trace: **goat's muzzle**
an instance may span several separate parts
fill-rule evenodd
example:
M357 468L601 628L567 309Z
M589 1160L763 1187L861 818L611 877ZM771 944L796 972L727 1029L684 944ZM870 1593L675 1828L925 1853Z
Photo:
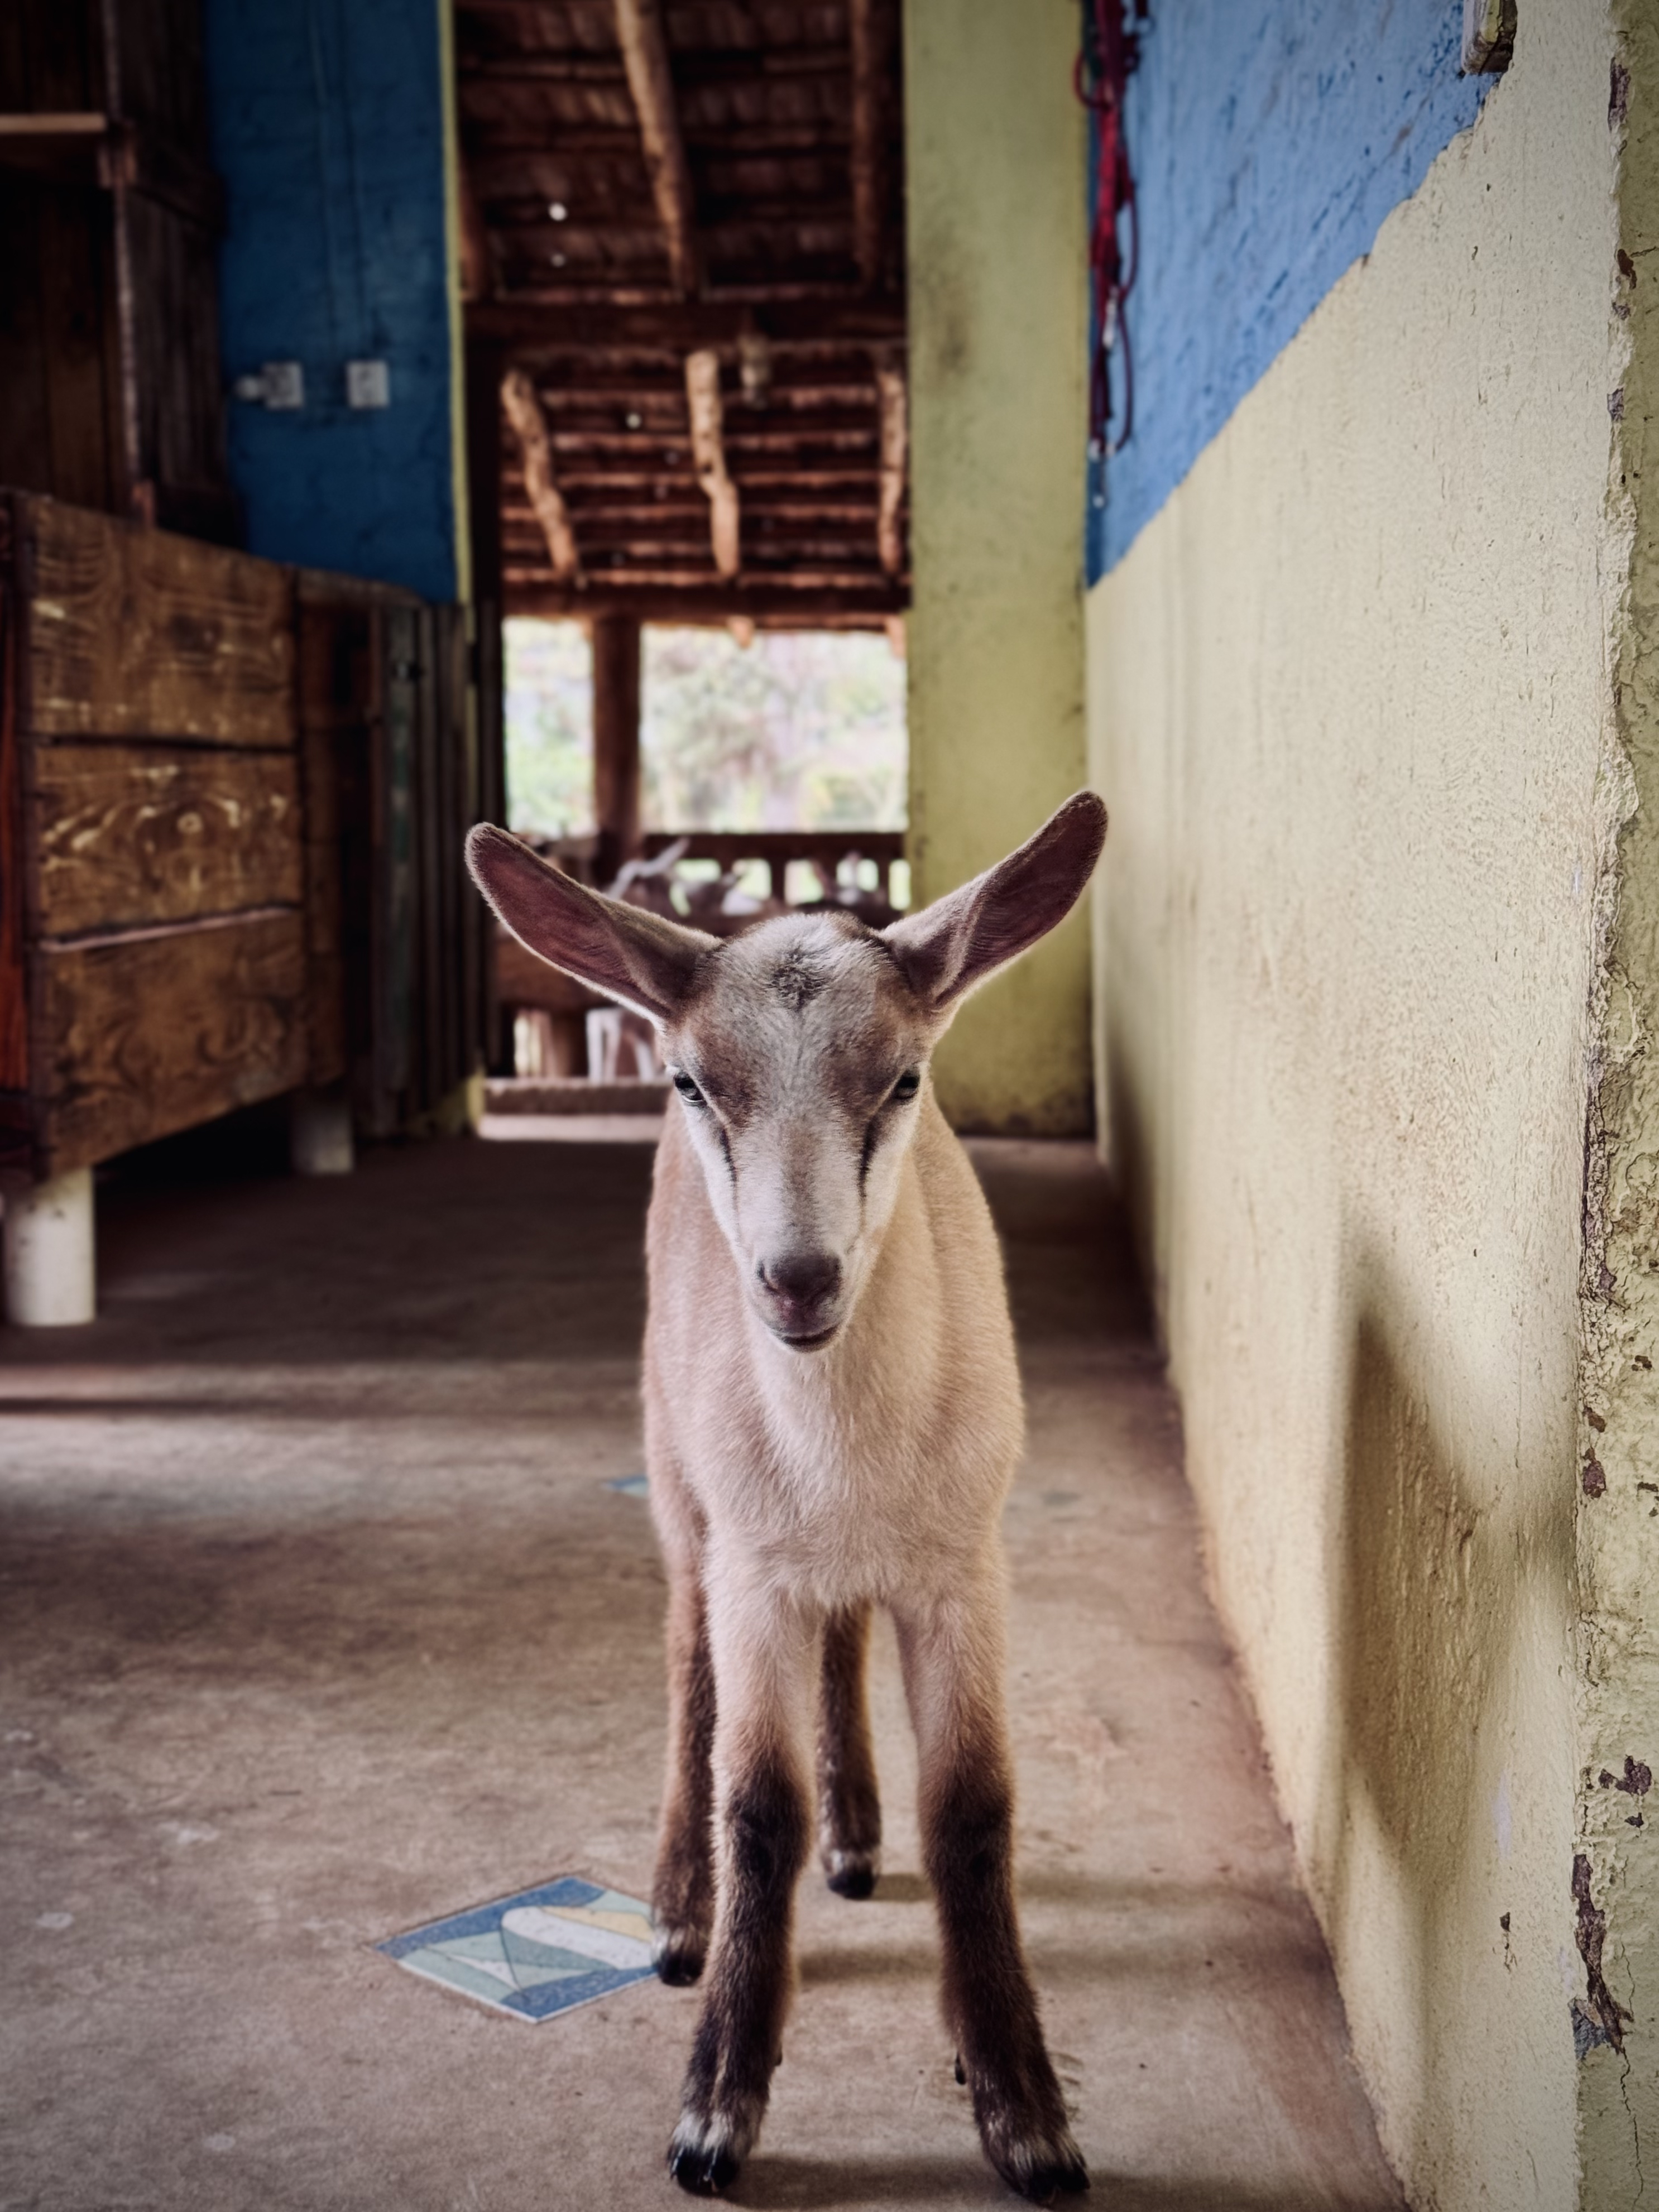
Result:
M806 1351L820 1349L832 1340L841 1326L842 1263L836 1255L799 1250L760 1261L756 1268L762 1311L771 1332L793 1348Z

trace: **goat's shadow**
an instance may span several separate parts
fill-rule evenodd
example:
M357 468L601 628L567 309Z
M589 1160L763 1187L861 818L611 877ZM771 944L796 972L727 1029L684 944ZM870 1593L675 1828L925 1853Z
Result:
M758 2153L730 2193L729 2203L760 2212L858 2212L891 2206L937 2205L941 2210L979 2203L1010 2206L1015 2200L974 2149L967 2148L960 2156L915 2154L889 2157L864 2155L829 2161ZM1127 2174L1094 2168L1091 2197L1076 2202L1109 2203L1114 2212L1398 2212L1398 2198L1273 2185L1243 2185L1215 2177L1182 2178Z

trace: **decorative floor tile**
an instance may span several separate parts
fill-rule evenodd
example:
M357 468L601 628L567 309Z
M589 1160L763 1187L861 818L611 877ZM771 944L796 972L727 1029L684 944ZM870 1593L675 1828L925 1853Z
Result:
M631 1497L644 1498L648 1494L648 1478L645 1473L635 1473L622 1477L608 1480L606 1486L614 1491Z
M538 2022L651 1976L651 1919L647 1905L596 1884L571 1875L389 1939L374 1948L411 1972L458 1990L519 2019Z

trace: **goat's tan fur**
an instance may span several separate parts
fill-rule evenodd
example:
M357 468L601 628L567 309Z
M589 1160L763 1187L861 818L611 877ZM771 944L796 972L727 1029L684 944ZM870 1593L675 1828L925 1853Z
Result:
M650 1015L679 1085L659 1150L647 1236L650 1291L644 1386L649 1491L670 1581L671 1755L654 1899L661 1968L669 1979L706 1974L707 1996L670 2164L685 2187L718 2189L734 2174L760 2127L788 1994L792 1893L808 1846L815 1735L823 1861L834 1887L868 1894L880 1826L863 1707L862 1651L869 1608L884 1605L894 1618L921 1763L924 1855L940 1911L947 2010L988 2154L1012 2185L1040 2201L1087 2184L1042 2041L1013 1916L1011 1771L1004 1712L1004 1569L999 1518L1021 1449L1023 1405L994 1229L970 1164L933 1100L927 1059L963 991L1054 925L1082 890L1104 831L1103 809L1083 795L998 870L881 938L835 912L774 919L724 944L621 910L567 884L499 832L474 833L473 868L499 910L531 947Z

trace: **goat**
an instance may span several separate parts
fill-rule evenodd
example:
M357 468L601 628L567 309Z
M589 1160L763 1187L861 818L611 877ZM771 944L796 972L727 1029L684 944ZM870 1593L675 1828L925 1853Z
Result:
M648 1490L667 1571L671 1717L667 1778L653 1898L658 1971L671 1984L708 1979L668 2165L684 2189L710 2195L733 2180L762 2124L790 1993L793 1895L810 1846L808 1744L816 1715L820 1854L832 1890L867 1898L878 1879L880 1818L863 1678L871 1608L891 1612L920 1759L922 1851L940 1923L945 2010L988 2159L1015 2191L1038 2203L1088 2186L1042 2035L1018 1929L1012 1872L1012 1781L1004 1704L1006 1584L999 1519L1022 1446L1023 1407L998 1244L976 1176L933 1096L928 1056L967 992L1029 948L1073 908L1100 855L1106 810L1081 792L1011 856L959 890L878 933L836 909L771 918L722 941L588 890L492 826L471 832L468 862L495 911L530 950L652 1020L675 1089L658 1156L648 1223L644 1396Z

